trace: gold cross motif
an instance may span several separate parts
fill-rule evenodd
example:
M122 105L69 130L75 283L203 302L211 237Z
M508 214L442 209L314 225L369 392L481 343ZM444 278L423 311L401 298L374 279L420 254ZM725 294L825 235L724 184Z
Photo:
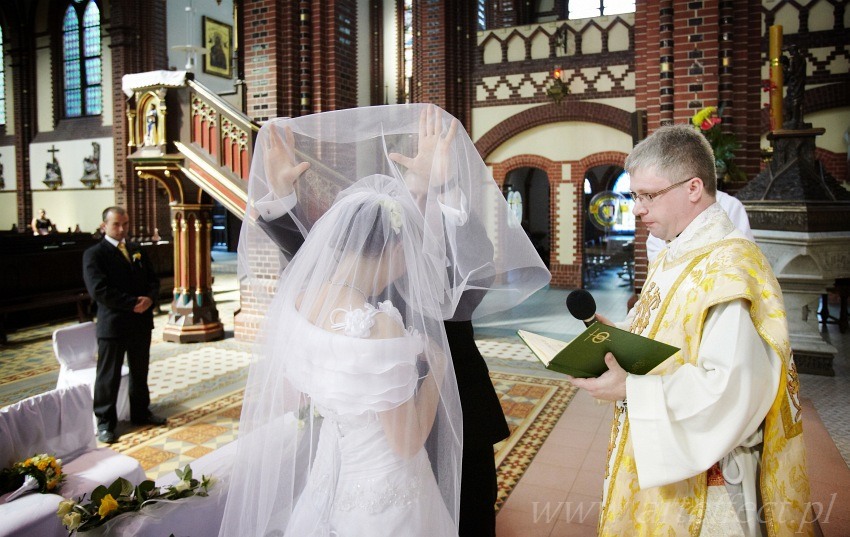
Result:
M660 290L654 281L641 292L640 298L635 306L636 310L630 329L631 333L641 334L648 325L651 316L651 312L659 307L661 302Z

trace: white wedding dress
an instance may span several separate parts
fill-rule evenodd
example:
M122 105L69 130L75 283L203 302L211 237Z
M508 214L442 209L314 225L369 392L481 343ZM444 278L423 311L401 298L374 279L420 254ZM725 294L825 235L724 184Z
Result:
M458 534L438 488L426 450L422 448L411 458L401 458L390 446L378 413L397 407L414 395L419 378L415 362L423 349L422 337L414 330L407 330L404 336L390 339L368 339L376 315L387 314L403 327L400 312L387 300L376 307L366 303L362 309L334 311L334 333L314 326L293 308L283 314L285 325L299 335L298 356L290 362L285 376L293 386L310 397L316 411L323 417L316 452L307 482L295 505L284 535L288 537L381 537L418 536L437 537Z

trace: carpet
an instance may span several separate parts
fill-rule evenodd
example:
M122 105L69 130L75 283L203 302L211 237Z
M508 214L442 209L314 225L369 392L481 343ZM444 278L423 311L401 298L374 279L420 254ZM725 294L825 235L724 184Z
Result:
M497 511L502 506L573 397L576 390L567 382L562 380L491 371L491 379L498 394L511 431L510 437L494 447L498 481ZM243 390L237 390L187 411L170 416L168 426L149 428L124 434L112 448L138 459L150 479L156 479L188 464L194 460L234 440L237 436Z

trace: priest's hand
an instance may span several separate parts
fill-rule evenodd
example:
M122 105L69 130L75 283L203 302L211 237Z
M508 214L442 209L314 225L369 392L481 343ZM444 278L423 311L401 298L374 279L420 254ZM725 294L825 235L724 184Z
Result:
M290 127L284 127L285 141L281 139L279 132L273 128L269 130L269 134L264 144L263 162L265 174L270 188L279 199L285 197L293 192L298 178L310 167L310 163L306 162L296 163L294 151L294 136Z
M590 395L596 399L608 401L618 401L626 399L626 378L628 374L619 364L616 360L613 354L609 352L605 355L605 360L608 370L597 378L575 378L568 375L567 378L574 386L587 390Z
M598 313L596 314L595 315L595 320L600 323L609 326L615 326L615 324L606 317Z

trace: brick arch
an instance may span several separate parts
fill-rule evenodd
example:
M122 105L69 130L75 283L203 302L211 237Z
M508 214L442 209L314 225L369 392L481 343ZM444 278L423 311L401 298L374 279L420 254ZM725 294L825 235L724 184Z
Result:
M579 160L577 164L573 166L573 175L576 180L582 180L584 176L584 172L591 168L603 165L615 165L623 168L627 154L615 151L606 151L593 154Z
M599 124L613 128L627 134L632 134L631 121L631 113L621 109L600 103L567 101L560 104L554 103L534 107L514 115L497 124L483 135L475 144L484 161L497 148L512 137L532 128L548 124L570 121L579 121Z
M522 167L529 167L541 169L547 174L550 185L550 189L553 184L562 181L560 170L561 166L559 163L538 155L530 155L526 154L512 157L500 163L492 164L493 170L493 176L500 188L504 186L504 181L508 173Z

